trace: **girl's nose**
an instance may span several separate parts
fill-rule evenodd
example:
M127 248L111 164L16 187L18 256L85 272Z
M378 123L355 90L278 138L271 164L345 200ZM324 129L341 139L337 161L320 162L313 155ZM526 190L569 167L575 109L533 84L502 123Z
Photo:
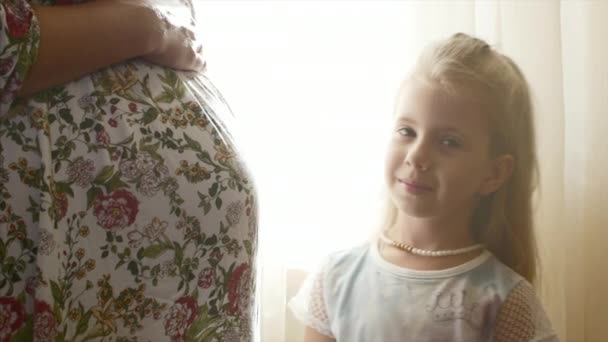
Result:
M417 171L422 172L426 171L430 168L431 164L430 152L428 151L428 147L422 142L416 142L410 146L405 161L408 166L413 167Z

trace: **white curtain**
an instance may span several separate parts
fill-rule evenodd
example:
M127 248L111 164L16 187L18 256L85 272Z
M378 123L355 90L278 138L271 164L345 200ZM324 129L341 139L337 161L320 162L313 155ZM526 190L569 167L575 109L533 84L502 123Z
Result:
M211 77L224 94L242 124L238 139L245 141L247 155L259 189L261 209L261 335L264 342L299 341L299 331L286 310L285 303L303 277L326 253L364 241L375 226L381 202L383 155L395 92L398 84L420 50L428 42L460 31L480 36L514 58L529 79L535 98L538 147L541 171L541 187L537 197L537 233L542 255L541 298L562 341L605 341L608 331L608 293L603 289L608 281L608 267L602 258L608 243L608 120L608 1L445 1L441 2L387 1L246 1L196 1Z

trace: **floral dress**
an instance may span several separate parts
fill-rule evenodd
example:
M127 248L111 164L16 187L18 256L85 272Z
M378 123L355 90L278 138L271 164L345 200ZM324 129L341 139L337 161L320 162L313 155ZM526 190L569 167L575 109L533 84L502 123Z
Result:
M0 341L251 341L255 330L255 259L257 234L257 209L254 188L228 129L232 118L230 110L218 92L205 76L179 72L135 60L99 70L76 81L44 91L26 99L17 100L15 96L37 55L40 31L29 2L22 0L0 0ZM56 4L67 4L67 0L57 0ZM43 0L50 6L55 1Z

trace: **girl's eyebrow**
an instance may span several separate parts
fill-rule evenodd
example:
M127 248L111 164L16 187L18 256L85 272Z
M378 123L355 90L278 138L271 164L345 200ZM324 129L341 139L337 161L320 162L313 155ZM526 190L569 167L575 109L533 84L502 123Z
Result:
M453 125L447 124L439 124L434 126L429 130L433 131L444 132L449 132L456 133L460 135L467 136L466 131L464 131L460 128ZM398 117L397 122L400 124L405 124L416 125L416 121L412 118L403 116L408 114L402 114Z
M433 128L433 129L437 131L445 132L449 132L456 133L460 135L466 135L466 132L459 128L451 125L439 125Z
M399 123L416 124L416 122L414 119L407 117L403 116L405 115L409 115L407 113L403 113L398 116L397 121Z

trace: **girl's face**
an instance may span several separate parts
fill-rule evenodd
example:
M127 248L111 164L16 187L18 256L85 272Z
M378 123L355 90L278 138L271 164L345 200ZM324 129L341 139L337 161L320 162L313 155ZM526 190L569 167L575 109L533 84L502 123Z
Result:
M421 218L436 218L451 219L462 215L471 216L481 196L497 190L509 174L512 167L512 159L509 155L498 158L491 158L489 149L490 143L488 120L480 105L472 101L473 96L452 97L439 88L413 80L404 85L399 95L396 110L396 115L386 161L385 175L388 188L395 206L406 215Z

